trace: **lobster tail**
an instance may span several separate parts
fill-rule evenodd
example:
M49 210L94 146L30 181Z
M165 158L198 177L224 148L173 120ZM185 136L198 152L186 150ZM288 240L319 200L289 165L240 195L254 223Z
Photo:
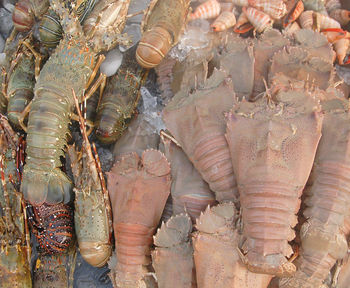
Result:
M196 228L199 230L193 234L194 257L198 287L209 288L213 287L222 288L231 287L236 288L245 287L249 282L249 287L266 288L272 277L271 275L253 273L247 270L246 266L241 261L237 248L239 241L239 235L237 230L234 225L238 215L233 203L224 203L205 210L197 220Z
M56 47L56 46L62 38L63 36L63 30L57 15L51 8L43 17L43 18L40 23L39 30L40 39L43 44L48 47Z
M236 186L229 149L224 134L225 128L223 114L231 108L234 102L234 93L229 81L226 77L226 73L216 69L213 74L208 80L204 87L189 95L180 91L171 101L163 111L163 119L168 129L179 143L190 160L199 172L203 178L209 185L210 189L215 192L217 201L237 201Z
M96 133L97 138L104 144L109 144L115 142L121 137L135 113L138 102L140 98L140 88L143 84L146 78L146 71L139 66L135 60L135 54L136 46L133 46L124 54L122 63L118 70L117 74L108 78L106 88L100 104L99 105L95 122L95 126L97 126Z
M30 30L34 23L34 15L31 9L31 4L29 0L22 0L22 1L17 2L12 15L13 22L15 27L18 31L26 31Z
M194 224L196 218L198 218L201 212L209 205L213 205L216 203L215 196L212 191L210 191L208 184L204 181L198 172L193 166L181 148L180 148L170 140L162 137L165 153L171 164L171 169L172 181L171 192L173 211L174 215L186 212L191 218Z
M173 40L171 34L167 30L162 27L155 27L149 31L145 32L140 41L136 53L136 58L138 62L142 67L147 68L153 68L161 62L172 46Z
M40 205L45 202L49 204L53 204L62 202L66 204L71 201L71 197L73 186L71 181L61 170L57 168L50 171L44 171L39 169L35 169L31 168L26 165L23 171L23 177L21 185L21 190L24 196L24 198L34 205Z
M186 23L187 16L189 12L189 8L190 0L180 0L176 1L168 0L163 1L153 1L146 12L141 30L144 32L136 51L136 58L139 64L145 68L152 68L158 65L166 55L172 46L176 45L179 39L179 37Z

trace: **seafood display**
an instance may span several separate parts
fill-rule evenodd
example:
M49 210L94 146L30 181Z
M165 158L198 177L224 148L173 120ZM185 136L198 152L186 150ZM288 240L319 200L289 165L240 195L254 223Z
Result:
M348 288L350 279L349 241L350 233L348 171L350 71L350 4L343 0L75 0L0 0L0 287L111 288Z

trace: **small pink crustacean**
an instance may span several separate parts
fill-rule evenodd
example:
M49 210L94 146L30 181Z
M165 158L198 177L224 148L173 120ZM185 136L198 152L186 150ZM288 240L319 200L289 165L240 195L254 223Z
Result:
M234 27L234 32L240 34L246 33L247 32L255 28L254 27L250 22L247 16L243 11L238 18L235 26Z
M199 288L244 288L265 288L269 285L272 275L262 274L250 272L245 265L241 262L239 249L237 249L240 240L240 236L237 228L235 227L238 215L233 203L224 203L205 210L197 220L195 226L197 230L193 235L194 258L196 269L197 284Z
M161 288L197 288L196 281L195 270L193 258L193 250L191 240L192 225L190 217L185 214L180 214L170 218L167 222L162 224L154 238L155 249L152 253L152 264L155 270L158 282L158 286Z
M272 27L273 21L269 15L261 11L251 7L245 8L247 7L243 7L242 11L246 14L247 17L250 22L254 27L258 33L261 33L267 29Z
M336 52L337 56L338 62L340 65L345 65L349 63L350 61L347 59L346 58L348 52L350 41L350 39L349 39L344 38L339 40L334 43L334 48Z
M189 18L190 20L201 19L208 19L217 17L220 13L221 9L220 3L216 0L207 0L207 1L197 7L194 12L190 14Z
M274 19L279 19L283 17L287 12L286 6L283 0L250 0L248 1L250 6L255 8L264 12L270 16Z
M230 11L223 11L219 16L211 25L213 31L218 32L226 30L232 27L236 24L236 18L234 13Z
M141 158L136 152L127 153L121 156L108 174L108 187L112 206L114 234L115 235L117 263L115 267L111 267L112 272L112 281L118 288L129 288L144 287L144 282L149 274L148 266L151 262L150 255L150 246L152 243L152 238L161 217L165 204L170 192L171 179L170 174L170 166L165 156L160 152L153 149L143 151Z

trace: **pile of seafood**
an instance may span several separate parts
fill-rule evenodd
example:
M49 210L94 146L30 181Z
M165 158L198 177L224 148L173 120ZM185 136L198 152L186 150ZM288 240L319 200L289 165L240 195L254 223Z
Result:
M343 0L138 0L2 0L0 8L0 19L13 19L0 29L0 177L0 287L31 287L206 288L246 287L254 288L348 288L350 284L350 152L350 80L350 2Z

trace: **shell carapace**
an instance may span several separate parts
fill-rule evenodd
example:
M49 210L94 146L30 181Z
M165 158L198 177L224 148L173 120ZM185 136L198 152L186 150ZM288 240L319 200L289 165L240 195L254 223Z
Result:
M112 206L114 234L115 234L117 263L115 269L112 269L112 281L119 287L139 287L143 281L148 271L147 267L150 263L150 246L152 243L152 237L159 222L167 199L170 192L171 179L170 174L170 166L165 157L162 153L156 150L151 149L143 152L142 157L138 156L136 152L125 154L115 164L108 174L108 188Z
M233 85L235 94L240 98L244 97L248 97L252 94L254 86L254 63L255 63L253 47L252 42L247 39L243 39L237 35L231 34L227 36L227 42L223 50L219 60L220 64L220 69L226 71L229 76L232 80Z
M152 0L145 15L141 29L144 33L138 45L136 53L136 59L141 66L145 68L153 68L159 64L173 46L177 43L187 21L186 21L189 11L190 0L179 0L175 1L171 0Z
M277 30L271 29L260 35L259 39L254 39L254 59L255 57L254 66L254 85L253 96L258 95L265 91L265 85L263 79L268 79L268 72L271 64L269 60L275 53L288 45L291 42Z
M229 287L236 288L246 287L263 288L267 288L270 281L273 276L271 275L254 273L249 271L246 266L242 263L237 248L240 240L240 236L235 226L238 214L233 203L224 203L205 210L197 220L195 227L199 230L193 234L194 258L196 269L196 274L198 287L207 288L217 287L218 288L225 288Z
M171 192L173 212L174 215L187 212L195 224L195 218L198 218L200 214L208 205L213 206L216 202L214 193L210 190L208 185L202 178L180 147L179 147L172 141L162 136L162 143L164 147L164 152L171 165L171 171L172 179Z
M157 233L154 237L154 243L156 247L154 251L152 251L152 264L155 270L159 287L168 288L175 288L179 287L184 288L193 288L197 287L196 282L195 271L193 257L193 250L191 240L192 225L191 220L187 214L180 214L172 217L158 229Z
M209 185L210 189L215 192L217 201L237 201L237 195L236 186L231 159L227 143L224 135L225 131L224 112L226 112L232 107L235 98L231 81L230 81L225 72L215 69L211 77L207 80L205 85L189 95L181 91L175 95L163 111L163 119L167 128L179 143L186 154L203 178Z
M349 188L350 180L347 172L350 167L350 153L349 149L350 131L349 127L350 119L348 102L341 93L335 89L329 89L325 91L319 91L318 94L322 96L321 103L324 119L322 129L322 136L318 147L312 172L312 187L305 192L305 200L306 208L303 212L306 221L302 226L300 231L301 247L296 263L298 270L293 278L280 280L280 287L286 288L297 287L321 287L332 267L337 261L342 259L346 256L348 249L347 237L350 233L350 192Z
M243 235L246 239L241 248L245 254L244 259L250 271L261 273L290 276L296 271L296 267L286 259L294 252L288 242L294 239L295 233L292 228L297 224L297 213L300 206L300 196L310 173L320 137L323 118L317 100L305 91L292 91L280 92L278 96L279 103L273 103L269 98L262 98L254 103L243 101L234 106L228 115L226 136L230 149L234 170L237 180L242 212L243 230Z
M333 83L334 75L334 68L330 59L326 59L319 57L313 57L312 53L309 52L301 47L289 47L279 51L273 56L268 78L271 79L277 73L282 73L292 78L299 80L306 80L309 86L314 85L322 89L327 89Z

